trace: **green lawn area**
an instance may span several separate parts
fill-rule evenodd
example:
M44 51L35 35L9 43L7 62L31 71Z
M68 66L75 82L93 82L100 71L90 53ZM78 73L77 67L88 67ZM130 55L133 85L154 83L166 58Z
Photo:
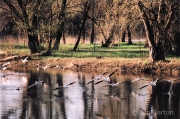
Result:
M76 51L72 51L74 44L61 44L59 48L59 50L54 50L53 52L53 56L51 57L74 57L78 58L93 57L99 56L108 57L121 57L125 58L144 57L148 57L148 48L144 48L144 42L138 43L140 42L133 42L133 44L131 45L127 45L126 41L125 43L120 43L119 45L110 47L108 48L101 47L101 45L99 44L79 44L79 45ZM30 51L27 45L25 46L22 44L10 44L12 45L6 44L1 44L0 47L0 49L10 52L13 55L30 54Z
M99 44L79 44L79 45L76 51L72 51L74 44L61 44L59 48L59 50L53 50L53 55L50 57L54 58L58 57L65 58L71 57L78 58L89 58L98 56L107 57L126 58L147 58L149 57L149 53L148 51L149 49L144 47L144 42L133 42L133 44L132 45L128 45L125 41L125 43L120 43L119 45L110 47L109 48L101 47L101 45ZM13 55L21 55L30 54L30 51L27 45L21 44L12 43L8 44L4 43L0 43L0 49L8 52L12 54ZM179 60L180 58L180 57L176 57L173 55L168 55L167 57L166 55L166 59L171 59L169 60L175 59ZM46 48L47 46L47 44L43 46Z

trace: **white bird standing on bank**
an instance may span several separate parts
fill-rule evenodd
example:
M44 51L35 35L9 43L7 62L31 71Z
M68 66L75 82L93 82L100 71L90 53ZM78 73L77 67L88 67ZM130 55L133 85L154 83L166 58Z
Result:
M146 84L139 88L139 90L143 88L148 86L152 86L152 87L156 86L157 82L163 79L164 77L161 78L154 81L152 81Z
M65 70L64 69L64 67L59 65L54 65L49 68L55 68L53 67L58 68Z
M69 85L71 85L77 82L72 82L68 84L63 86L60 86L54 89L55 90L65 89L69 88Z
M21 59L21 60L22 63L26 63L28 60L27 61L28 57L24 58L26 59Z
M99 80L108 72L105 72L101 74L96 77L87 83L87 84L91 83L95 80Z
M103 78L99 81L95 83L95 85L100 83L104 81L107 82L111 81L110 80L110 77L118 70L116 70L112 72L111 73L104 77L101 77Z
M2 67L4 67L11 64L9 63L11 62L7 62L3 64L2 63Z
M10 66L3 67L2 70L5 70L12 66L13 65L8 65Z
M42 68L45 70L50 66L50 63L45 66L39 67Z

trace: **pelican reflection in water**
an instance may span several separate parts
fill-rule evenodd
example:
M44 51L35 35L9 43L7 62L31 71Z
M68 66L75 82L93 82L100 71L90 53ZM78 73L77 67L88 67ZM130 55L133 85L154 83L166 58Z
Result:
M69 88L69 86L77 82L72 82L68 84L63 86L60 86L54 89L55 90L65 89Z

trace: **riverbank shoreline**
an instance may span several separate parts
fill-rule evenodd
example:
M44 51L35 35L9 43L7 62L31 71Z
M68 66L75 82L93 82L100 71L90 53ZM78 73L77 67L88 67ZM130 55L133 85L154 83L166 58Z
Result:
M141 74L139 73L148 74L152 74L170 76L180 76L180 61L178 60L173 60L165 62L156 62L154 63L149 60L146 58L113 58L105 57L102 57L98 58L49 58L33 59L29 58L27 62L24 64L22 63L20 59L12 60L14 61L9 61L12 66L7 69L12 69L17 68L24 67L28 69L31 68L37 68L39 64L39 66L44 66L49 65L48 69L49 68L56 68L57 65L62 66L66 71L66 69L78 71L89 72L98 72L111 71L118 70L116 71L120 73L124 73ZM6 62L0 62L1 66Z

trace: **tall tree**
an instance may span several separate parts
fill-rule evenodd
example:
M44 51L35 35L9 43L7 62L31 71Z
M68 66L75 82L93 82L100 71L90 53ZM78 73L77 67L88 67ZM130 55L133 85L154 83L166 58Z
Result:
M58 28L56 34L56 41L54 43L53 49L56 50L60 49L59 48L60 40L64 32L65 22L65 13L67 4L67 0L62 0L61 10L60 11L58 17Z
M138 1L138 7L140 11L142 16L141 16L143 21L146 32L147 37L149 46L149 54L150 58L154 61L165 60L165 54L169 47L171 47L169 39L169 34L167 34L171 25L172 25L173 18L176 18L175 14L178 6L177 7L177 2L176 0L172 1L164 0L158 0L160 1L155 3L151 2L147 7L142 1ZM153 7L151 6L156 5Z
M29 15L28 12L27 12L30 6L27 6L28 1L24 1L20 0L14 1L13 2L8 0L3 0L3 1L12 13L16 18L17 21L15 21L20 23L18 24L24 24L27 32L28 40L28 44L31 51L31 54L40 52L40 45L38 39L37 31L38 17L36 14L37 11L39 6L40 6L41 2L42 1L37 1L33 7L34 7L34 11L31 11Z
M82 32L84 28L88 15L89 10L90 8L90 6L87 1L84 6L84 16L83 20L82 25L79 32L78 38L73 49L73 51L77 51L76 50L79 44L81 38Z

